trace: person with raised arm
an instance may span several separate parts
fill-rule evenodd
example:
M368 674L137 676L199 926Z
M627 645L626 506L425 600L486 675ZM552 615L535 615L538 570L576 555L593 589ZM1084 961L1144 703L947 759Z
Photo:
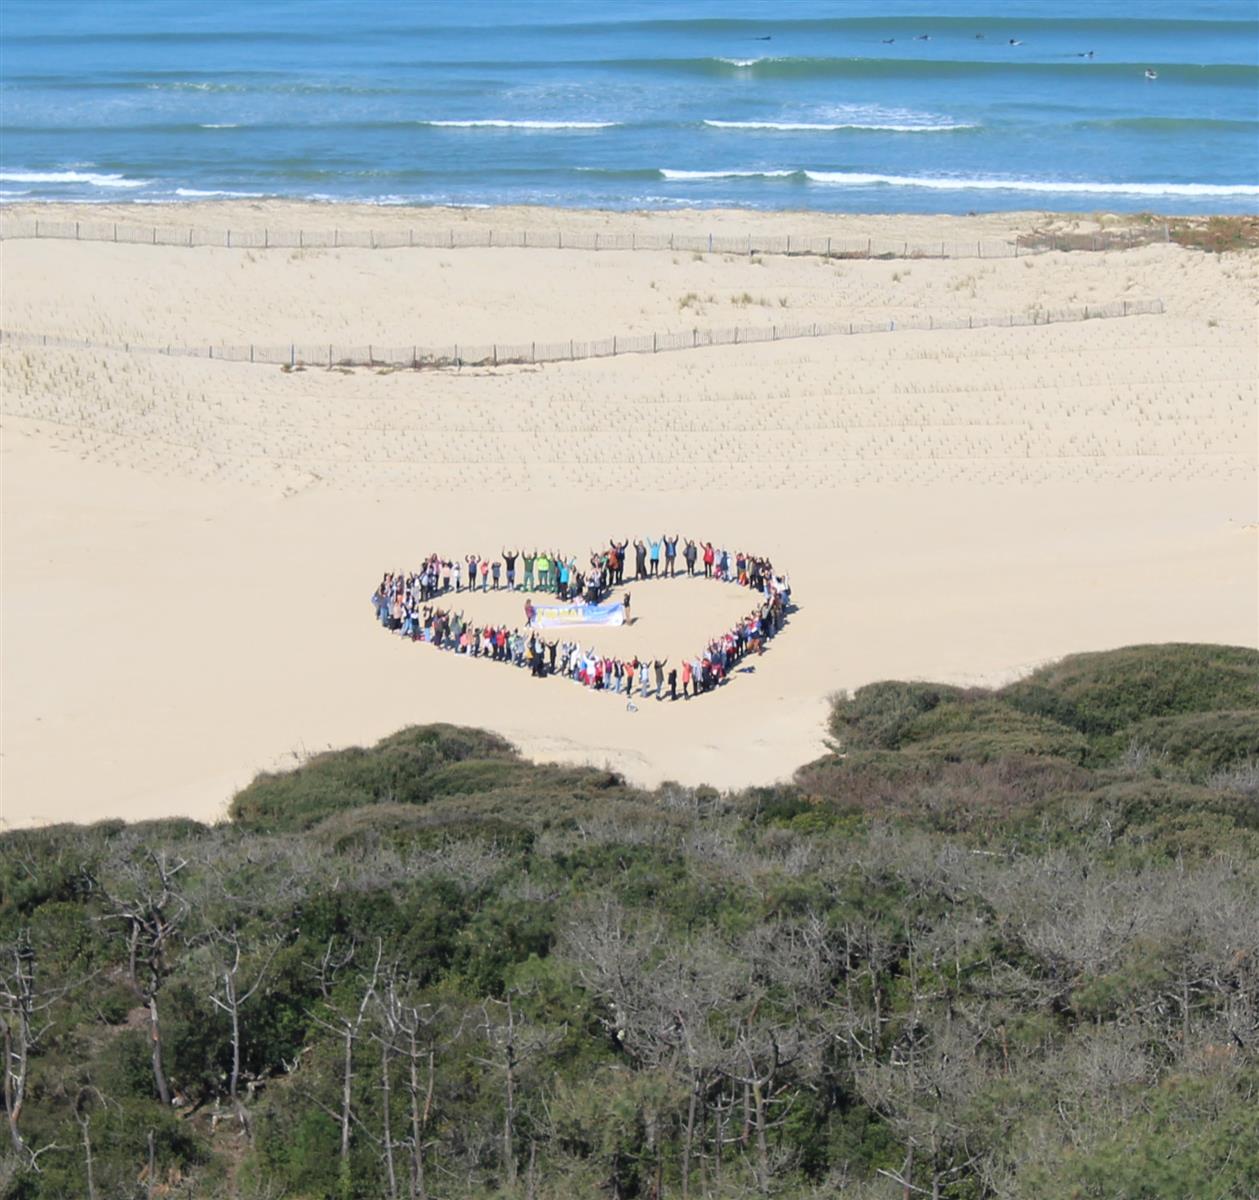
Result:
M672 538L662 534L665 550L665 575L670 578L675 577L677 550L679 537L676 533Z

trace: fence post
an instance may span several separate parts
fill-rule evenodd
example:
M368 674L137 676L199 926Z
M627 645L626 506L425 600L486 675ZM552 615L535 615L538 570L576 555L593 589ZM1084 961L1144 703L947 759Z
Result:
M418 359L417 348L413 343L412 366L414 370L418 367Z
M657 334L653 331L653 353L657 353Z
M409 247L414 247L414 232L413 228L409 228L408 233L409 237L408 242Z
M497 348L495 343L492 348L493 364L495 367L498 365L497 360Z
M570 339L570 361L574 359L575 355L574 350L574 343L573 339Z
M827 245L826 256L829 258L831 255L831 237L828 236L827 241Z
M631 231L631 250L636 250L636 233L633 231Z
M304 248L304 232L299 229L299 248Z
M536 342L531 342L531 363L536 363Z
M868 238L867 251L867 259L871 258L872 254L872 239Z
M210 343L208 357L213 360L213 345Z
M117 225L118 224L114 223L113 228L113 241L117 243ZM230 244L230 232L229 234L229 246Z
M333 349L332 344L329 344L328 351L328 368L331 369L333 362Z
M371 366L374 362L374 354L373 347L369 344L368 364L367 365Z
M231 249L231 231L229 228L226 232L226 247ZM116 226L115 228L115 241L116 239Z
M738 343L738 333L739 331L737 325L734 329L734 344L737 345Z
M618 336L614 335L613 340L613 356L617 355L617 337Z
M40 237L39 224L40 224L38 218L35 221L35 237L38 238Z
M1128 315L1128 301L1124 299L1123 304L1123 315L1126 316Z
M594 250L598 252L599 246L599 235L597 230L594 235Z
M291 343L290 350L290 367L295 366L295 345Z
M264 248L269 248L269 229L264 228Z
M693 328L693 348L697 346L697 339L698 333L697 328Z
M786 253L789 257L791 253L791 237L788 233L786 241Z
M75 221L76 236L76 240L79 240L80 236L80 225L79 221Z
M453 228L449 232L449 248L453 249L454 245L454 239Z
M557 240L558 248L562 250L563 249L562 234L562 230L560 230L557 235Z
M771 341L777 341L776 332L776 325L771 326Z
M813 325L813 335L814 337L818 336L818 327L815 322Z
M523 233L523 248L528 248L528 233L527 228Z
M250 362L253 363L254 361L254 346L251 342L250 347Z
M152 244L156 246L156 227L154 226L152 230Z
M711 231L708 236L708 252L711 253L713 248L713 236Z
M492 228L489 230L488 241L488 247L492 248L494 240L494 232Z
M334 248L337 248L339 245L339 229L334 229Z
M982 242L977 242L977 257L981 258L983 257L982 248Z
M748 246L747 251L749 258L752 254L752 242L751 235L748 235Z
M671 251L674 249L674 234L671 232L669 242L669 247Z

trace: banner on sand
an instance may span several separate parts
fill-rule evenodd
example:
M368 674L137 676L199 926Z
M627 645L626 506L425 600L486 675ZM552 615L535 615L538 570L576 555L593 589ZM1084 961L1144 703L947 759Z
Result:
M624 624L624 606L620 603L584 604L565 605L557 604L538 605L535 611L534 626L540 628L553 628L569 626L616 626Z

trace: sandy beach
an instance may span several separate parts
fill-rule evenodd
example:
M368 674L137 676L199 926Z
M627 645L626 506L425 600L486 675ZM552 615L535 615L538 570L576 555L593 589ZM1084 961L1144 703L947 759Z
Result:
M1061 654L1149 641L1259 641L1259 505L1256 501L1259 253L1210 255L1173 245L989 260L872 260L527 249L240 249L13 239L0 243L3 330L96 343L78 351L18 343L2 347L3 756L0 823L188 815L213 820L252 774L326 748L371 741L406 724L441 720L498 730L539 760L606 763L638 782L770 783L821 752L826 696L883 677L997 682ZM610 538L677 532L768 555L790 574L800 608L753 673L696 702L626 707L612 698L404 643L374 623L367 596L384 569L410 569L425 552L490 554L520 544L584 552ZM593 338L661 329L1042 310L1161 298L1163 315L1018 328L861 335L464 371L303 370L129 353L126 343L506 341ZM1050 223L1043 213L959 218L730 213L632 214L235 204L124 207L121 219L182 225L373 228L458 220L500 227L763 231L999 241ZM635 587L636 624L591 639L618 651L674 656L697 647L747 607L739 589L682 579ZM48 220L111 220L109 208L54 205ZM468 614L513 615L516 599L476 597Z

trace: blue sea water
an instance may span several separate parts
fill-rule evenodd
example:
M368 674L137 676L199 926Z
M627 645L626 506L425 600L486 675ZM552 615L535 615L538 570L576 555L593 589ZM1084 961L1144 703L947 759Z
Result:
M3 0L0 10L0 200L163 201L239 195L368 200L384 203L537 204L626 208L716 205L849 211L964 211L1026 208L1252 212L1259 204L1259 5L1253 0L778 0L570 0L474 0L383 3L358 0Z

